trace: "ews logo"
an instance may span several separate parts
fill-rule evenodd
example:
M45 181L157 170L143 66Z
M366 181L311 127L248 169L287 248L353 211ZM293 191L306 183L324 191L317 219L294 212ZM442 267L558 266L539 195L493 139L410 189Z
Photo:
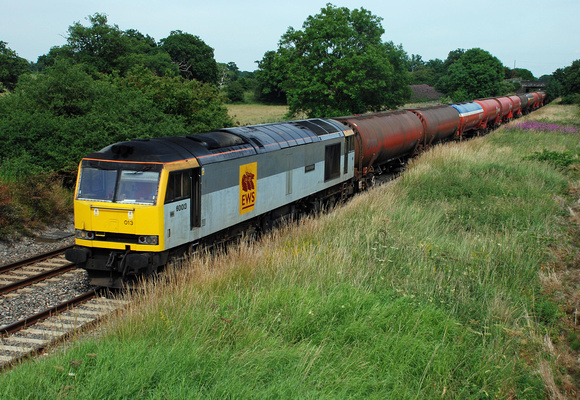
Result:
M254 210L254 208L257 196L257 162L240 166L239 179L239 191L240 195L239 206L239 211L240 215Z

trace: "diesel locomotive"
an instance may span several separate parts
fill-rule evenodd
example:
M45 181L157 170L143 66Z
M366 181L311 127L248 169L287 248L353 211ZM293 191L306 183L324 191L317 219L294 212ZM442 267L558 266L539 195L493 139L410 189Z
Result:
M373 185L375 178L407 158L436 143L484 132L543 105L546 98L545 92L538 92L525 95L477 100L473 102L326 119L313 119L224 129L197 135L134 140L111 145L82 159L79 166L74 205L76 237L75 248L66 251L66 259L87 270L92 284L118 288L141 276L155 273L173 257L195 249L198 245L220 243L257 231L266 230L278 222L321 208L323 204L336 202Z

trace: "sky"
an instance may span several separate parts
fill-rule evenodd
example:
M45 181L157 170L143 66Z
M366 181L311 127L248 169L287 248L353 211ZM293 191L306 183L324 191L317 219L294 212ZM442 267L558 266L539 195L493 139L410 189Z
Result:
M300 29L308 16L317 14L329 2L338 7L364 8L382 19L384 31L383 40L402 45L407 54L420 54L424 61L437 58L444 60L450 51L457 49L481 48L495 56L507 67L529 69L536 78L570 65L580 58L580 0L529 0L525 2L504 0L471 1L461 0L360 0L356 1L304 0L279 1L273 0L91 0L0 0L0 40L4 42L21 57L36 62L38 57L48 53L51 47L65 45L68 27L78 22L89 27L87 17L95 13L107 14L109 25L118 25L121 30L135 29L159 41L169 36L171 31L178 30L198 36L212 48L217 62L234 62L241 71L254 71L265 52L277 49L280 38L289 28Z

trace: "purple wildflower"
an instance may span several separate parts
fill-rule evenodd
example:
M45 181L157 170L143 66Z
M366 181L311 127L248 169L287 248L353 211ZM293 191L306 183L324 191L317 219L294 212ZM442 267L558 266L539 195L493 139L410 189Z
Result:
M535 121L529 121L506 127L506 129L528 130L538 130L550 132L556 132L573 134L574 133L578 133L578 128L573 126L565 126L557 124L542 123Z

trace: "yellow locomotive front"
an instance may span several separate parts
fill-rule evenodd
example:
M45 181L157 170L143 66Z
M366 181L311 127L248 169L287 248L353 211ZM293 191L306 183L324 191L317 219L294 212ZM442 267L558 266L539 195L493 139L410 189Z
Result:
M92 159L83 159L80 166L74 202L76 238L76 248L67 251L66 258L87 270L92 283L110 286L119 286L132 275L155 272L158 267L166 262L163 233L163 202L159 200L165 185L159 184L164 177L162 163L127 162Z

